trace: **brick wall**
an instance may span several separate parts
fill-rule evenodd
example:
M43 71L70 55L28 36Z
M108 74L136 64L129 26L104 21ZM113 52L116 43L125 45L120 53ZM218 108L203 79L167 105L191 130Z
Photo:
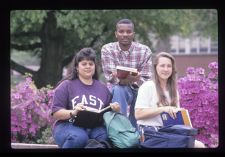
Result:
M187 67L191 66L194 67L201 67L205 69L205 73L208 74L208 64L212 62L218 62L218 56L217 54L205 55L177 55L173 54L174 58L175 56L177 67L178 77L181 77L185 75Z

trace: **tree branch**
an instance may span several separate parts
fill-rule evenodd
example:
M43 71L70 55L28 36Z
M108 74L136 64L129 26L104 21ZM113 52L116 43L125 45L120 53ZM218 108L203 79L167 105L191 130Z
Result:
M15 33L11 35L13 38L24 37L24 36L29 37L38 36L41 34L38 32L18 32L20 33Z
M94 45L105 32L107 32L108 28L106 24L105 27L103 29L102 33L94 37L95 38L91 41L90 46L93 47Z
M29 73L33 75L33 76L36 75L37 72L25 67L26 66L23 66L19 64L12 60L10 60L10 65L11 67L10 68L22 74L23 75L25 75L25 73Z
M65 16L68 15L68 10L67 12L59 10L57 12Z
M35 44L23 45L11 44L11 48L13 48L19 50L32 50L36 48L41 48L41 43L33 43Z

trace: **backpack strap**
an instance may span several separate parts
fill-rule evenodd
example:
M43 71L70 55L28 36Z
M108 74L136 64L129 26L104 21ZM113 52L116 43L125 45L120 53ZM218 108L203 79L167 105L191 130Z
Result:
M113 148L113 145L107 140L100 140L102 141L98 141L106 147L104 148Z
M100 142L95 139L89 139L85 147L83 148L105 148L105 145L104 144Z
M109 132L109 126L116 114L119 114L113 111L109 111L104 113L105 116L104 117L106 117L106 116L109 117L109 119L107 125L106 124L107 132ZM110 117L109 116L110 116Z

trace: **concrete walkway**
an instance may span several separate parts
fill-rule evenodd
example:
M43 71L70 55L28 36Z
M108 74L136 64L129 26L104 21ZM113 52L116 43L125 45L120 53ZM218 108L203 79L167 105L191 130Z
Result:
M57 149L58 147L57 145L51 144L34 144L20 143L11 143L11 148L14 149Z

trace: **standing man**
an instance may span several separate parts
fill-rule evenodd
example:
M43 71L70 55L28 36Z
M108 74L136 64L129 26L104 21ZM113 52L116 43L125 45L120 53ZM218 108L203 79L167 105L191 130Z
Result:
M135 33L134 30L134 25L132 21L128 19L123 19L118 21L116 25L115 37L119 40L116 42L109 43L103 46L101 50L101 56L102 66L106 81L112 85L112 91L111 91L113 95L112 102L118 102L121 106L121 113L128 116L133 126L137 128L136 120L134 116L134 107L136 99L138 89L143 82L151 79L152 75L151 68L152 70L152 53L149 47L145 45L133 41ZM134 76L129 74L128 77L124 79L118 79L117 76L116 67L118 65L127 67L136 68L138 71L138 75ZM128 104L130 106L128 109Z

